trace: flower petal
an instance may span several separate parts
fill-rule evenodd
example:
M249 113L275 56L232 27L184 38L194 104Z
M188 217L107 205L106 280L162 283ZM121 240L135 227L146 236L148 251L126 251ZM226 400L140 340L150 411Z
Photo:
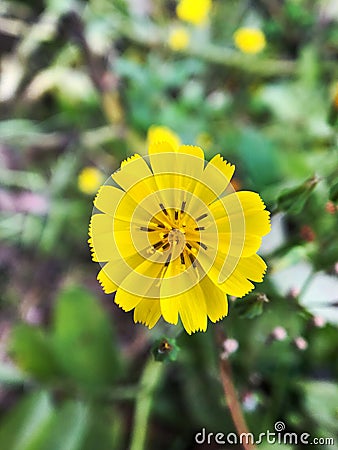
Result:
M224 255L228 254L232 256L245 257L250 256L258 251L262 241L262 238L253 234L244 233L239 231L235 231L226 233L224 232L219 232L217 236L215 233L203 232L202 230L200 240L204 243L211 249L215 249L219 252Z
M157 184L159 189L176 188L178 189L185 188L192 193L192 188L188 186L194 184L201 177L204 166L204 153L202 149L196 146L182 145L175 149L167 142L161 142L150 145L149 149L149 153L152 170L155 175L164 174L170 174L170 177L157 177Z
M246 191L241 191L227 195L212 203L209 207L214 219L216 220L219 233L223 232L228 233L239 228L243 229L243 222L245 225L245 234L256 235L261 237L269 233L270 229L271 229L269 217L269 212L265 210L265 206L261 198L257 193Z
M265 261L258 255L256 254L249 257L241 258L238 265L235 270L242 274L242 276L256 282L262 282L264 275L266 271L267 267Z
M160 294L159 281L161 277L161 273L163 270L163 265L157 263L150 260L145 260L140 264L123 279L119 285L123 289L136 295L143 297L154 298L158 298L159 294Z
M97 262L118 261L122 258L127 258L137 254L138 252L130 236L130 230L115 230L114 227L115 221L111 216L104 214L94 214L91 218L89 233L90 237L88 240L92 253L92 259Z
M121 288L118 288L114 300L117 305L125 311L127 312L133 309L142 301L142 297L133 294L129 292L125 291Z
M90 239L89 237L88 242L91 248L93 261L98 262L105 262L110 260L114 258L114 250L116 247L113 234L113 218L105 214L94 214L91 218L89 230Z
M255 254L248 257L244 257L238 258L238 256L225 255L219 252L218 251L216 258L207 251L198 253L197 260L210 278L216 285L220 289L227 294L236 296L237 297L242 297L252 290L254 286L249 280L261 282L266 269L266 264L259 256Z
M162 315L165 321L172 324L176 325L178 321L179 301L178 297L172 296L173 290L173 277L176 277L182 273L180 266L177 259L169 264L164 277L161 282L160 293L160 303ZM178 291L180 289L184 291L189 287L189 284L183 284L190 282L184 276L177 279L180 283L179 287L176 279L175 283L175 287Z
M181 144L179 136L174 133L170 128L163 126L156 125L152 125L148 130L148 134L147 138L150 145L151 144L158 142L169 142L174 149L177 148Z
M126 160L121 163L121 168L112 174L113 179L123 190L127 191L133 186L145 179L152 176L151 170L144 159L139 154L135 154Z
M135 323L139 322L145 324L148 328L152 329L158 321L161 315L160 303L158 299L142 299L135 308L134 313L134 321Z
M202 290L205 294L205 299L207 310L207 314L212 322L216 322L224 317L228 314L228 303L226 294L213 283L211 279L206 275L200 280L200 286Z
M178 319L178 314L179 314L183 325L186 331L190 334L196 331L205 331L207 327L207 314L206 297L207 293L202 290L199 284L195 284L193 287L180 294L174 295L170 297L162 297L163 291L161 287L161 298L160 302L161 306L161 310L164 320L170 323L176 324Z
M206 204L209 204L218 197L225 191L228 186L235 171L235 166L229 163L219 154L214 156L206 166L204 170L201 178L201 182L209 188L209 197Z
M94 200L94 206L102 212L111 216L114 216L117 207L125 193L122 190L110 185L104 185L100 187L100 188Z
M206 331L207 327L207 309L206 305L205 298L207 294L203 292L199 284L197 284L192 288L181 295L177 296L177 300L179 303L179 314L183 325L186 331L190 334L197 331Z
M231 295L238 297L242 297L251 291L255 287L248 279L253 280L251 281L262 282L264 274L266 270L266 265L264 261L257 255L253 255L246 258L241 258L236 268L226 281L218 285L219 288Z
M105 270L101 269L97 276L97 278L102 287L103 291L107 294L115 292L118 288L118 287L108 276L104 271Z
M109 278L114 283L120 287L125 279L129 275L137 269L145 260L142 256L137 253L129 257L123 258L119 254L118 252L114 252L114 259L109 260L102 269Z

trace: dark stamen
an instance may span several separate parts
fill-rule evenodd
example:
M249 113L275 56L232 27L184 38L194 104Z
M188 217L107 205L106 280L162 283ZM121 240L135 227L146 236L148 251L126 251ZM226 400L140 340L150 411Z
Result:
M163 249L164 251L168 249L170 246L169 242L168 244L167 242L163 247Z
M205 213L203 214L196 219L196 221L202 220L204 218L208 216L208 215L209 214Z
M205 227L203 226L201 227L199 227L195 228L195 231L201 231L205 230Z
M159 205L162 210L164 213L164 214L168 216L168 213L163 204L164 203L160 203Z
M168 256L166 261L164 265L166 267L168 267L170 263L172 255L172 254L171 252Z
M163 243L164 242L160 241L156 243L153 245L153 248L156 250L162 247Z
M170 233L167 233L163 235L163 239L167 238L169 234Z
M190 252L189 254L189 258L194 268L196 268L196 259Z
M188 243L186 243L186 245L190 251L192 248L192 246Z
M208 247L204 244L198 241L197 240L197 244L198 244L205 250L207 250Z
M185 265L185 261L184 254L182 253L180 254L181 264Z
M152 232L157 230L146 227L140 227L140 230L143 231Z
M157 227L161 228L165 228L165 225L160 223L160 224L157 225Z
M186 201L183 201L181 207L181 212L183 213L185 211Z
M178 212L179 211L175 210L175 215L174 213L175 217L176 222L178 219Z

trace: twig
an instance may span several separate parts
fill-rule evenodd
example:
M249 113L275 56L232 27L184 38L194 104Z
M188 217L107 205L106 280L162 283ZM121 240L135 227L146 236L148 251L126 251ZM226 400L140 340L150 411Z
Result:
M298 297L298 298L302 298L305 293L307 290L313 279L315 272L312 268L310 272L304 281L302 286L299 292Z
M225 397L226 402L228 406L233 422L237 432L238 436L245 436L241 443L242 443L244 450L255 450L256 446L251 442L249 442L252 435L249 431L238 399L235 387L233 382L233 378L231 366L229 361L227 357L223 357L225 358L220 358L220 376ZM217 340L223 343L225 338L222 332L219 331Z
M250 440L250 434L246 423L239 403L234 385L232 379L232 372L230 364L228 359L220 359L220 371L221 379L226 401L231 415L236 429L239 436L243 435L248 437L248 439L243 439L242 442L243 448L246 450L253 450L256 448L254 444L246 442Z

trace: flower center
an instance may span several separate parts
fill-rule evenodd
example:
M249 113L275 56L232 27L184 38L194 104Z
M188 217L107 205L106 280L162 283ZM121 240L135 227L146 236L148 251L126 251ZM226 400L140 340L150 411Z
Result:
M159 257L163 259L164 271L161 277L162 278L168 267L174 260L180 262L181 270L185 270L191 266L198 268L197 256L200 251L206 252L208 248L202 241L202 237L201 232L205 230L208 222L208 213L202 213L195 219L186 212L186 201L183 201L180 208L167 208L163 203L159 203L160 211L152 217L146 225L139 228L142 231L147 232L149 245L146 251L151 259L154 254L157 262Z
M179 244L184 247L185 243L185 237L184 233L181 230L174 228L169 232L168 237L168 242L172 245L177 245Z
M183 251L186 243L185 234L177 228L173 228L173 229L169 231L167 239L170 246L171 255L171 259L174 259L180 255Z

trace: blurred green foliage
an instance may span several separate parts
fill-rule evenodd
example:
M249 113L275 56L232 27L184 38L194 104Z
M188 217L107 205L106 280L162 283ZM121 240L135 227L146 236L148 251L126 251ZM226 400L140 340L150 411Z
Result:
M328 2L301 0L247 2L213 0L208 22L200 27L182 23L190 34L190 46L181 52L173 52L167 43L170 30L179 23L175 13L176 0L74 0L2 1L0 7L0 286L0 450L182 449L207 448L194 443L195 433L204 427L211 432L233 432L234 428L220 386L216 335L219 331L238 341L238 350L230 356L238 395L252 433L274 430L275 421L284 420L288 431L335 438L337 446L338 362L337 264L338 260L337 217L338 18L334 0ZM163 323L151 331L133 323L131 313L123 313L100 288L86 242L93 197L80 190L78 177L84 167L95 167L105 178L118 168L121 160L136 152L145 154L147 129L154 124L170 126L184 142L203 146L208 158L219 152L236 166L235 187L260 192L272 214L272 232L263 243L261 252L270 267L265 280L250 297L230 301L230 315L219 324L210 324L207 333L188 336ZM259 26L266 35L267 46L260 55L248 55L235 48L232 35L241 26ZM312 449L335 447L311 445ZM280 448L303 448L287 445Z

